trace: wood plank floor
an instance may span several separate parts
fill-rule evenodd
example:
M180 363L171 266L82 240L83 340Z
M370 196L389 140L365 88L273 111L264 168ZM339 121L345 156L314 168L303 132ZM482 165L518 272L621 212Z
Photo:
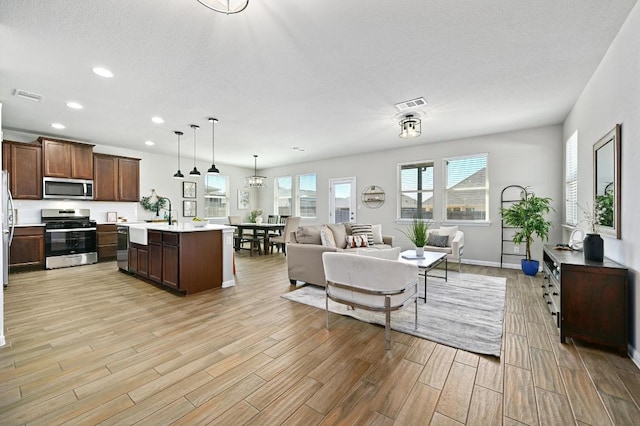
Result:
M324 330L324 311L279 298L290 289L284 255L237 256L237 284L234 288L210 291L183 298L117 271L115 262L73 268L12 274L5 295L6 347L0 348L0 425L110 424L187 425L213 424L296 425L334 424L425 425L536 425L640 425L640 371L629 359L574 342L563 345L540 296L540 278L530 279L518 271L462 265L465 272L507 277L507 298L501 359L478 355L394 332L391 351L384 351L384 328L331 314L331 331Z

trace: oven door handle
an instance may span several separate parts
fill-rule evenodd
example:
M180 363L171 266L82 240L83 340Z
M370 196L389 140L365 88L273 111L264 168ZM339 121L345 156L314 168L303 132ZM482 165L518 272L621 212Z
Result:
M97 228L93 227L94 228L81 228L61 229L46 229L46 232L51 233L55 233L53 232L59 233L68 232L87 231L96 231Z

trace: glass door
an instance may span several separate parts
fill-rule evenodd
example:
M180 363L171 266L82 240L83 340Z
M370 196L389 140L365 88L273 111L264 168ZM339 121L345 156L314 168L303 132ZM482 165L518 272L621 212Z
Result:
M330 223L337 223L356 222L356 209L357 205L356 186L356 177L347 178L330 179Z

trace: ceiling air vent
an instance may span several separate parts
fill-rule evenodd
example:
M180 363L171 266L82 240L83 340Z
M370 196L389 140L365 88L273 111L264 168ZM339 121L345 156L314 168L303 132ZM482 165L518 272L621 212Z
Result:
M44 96L34 93L23 90L17 89L15 89L14 94L16 96L21 98L38 102L41 102L44 98Z
M399 111L403 111L411 109L418 108L425 106L427 102L426 101L423 97L422 97L402 102L395 105L395 106Z

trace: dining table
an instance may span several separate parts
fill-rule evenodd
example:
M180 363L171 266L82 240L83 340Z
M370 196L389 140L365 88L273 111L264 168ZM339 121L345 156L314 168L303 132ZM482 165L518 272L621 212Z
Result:
M266 253L269 246L270 231L277 231L281 234L285 227L285 223L260 223L242 222L244 223L229 224L227 225L236 227L238 230L238 235L242 235L245 230L251 230L253 234L254 239L257 239L262 232L263 236L263 253ZM235 251L240 251L241 239L236 239L235 244Z

